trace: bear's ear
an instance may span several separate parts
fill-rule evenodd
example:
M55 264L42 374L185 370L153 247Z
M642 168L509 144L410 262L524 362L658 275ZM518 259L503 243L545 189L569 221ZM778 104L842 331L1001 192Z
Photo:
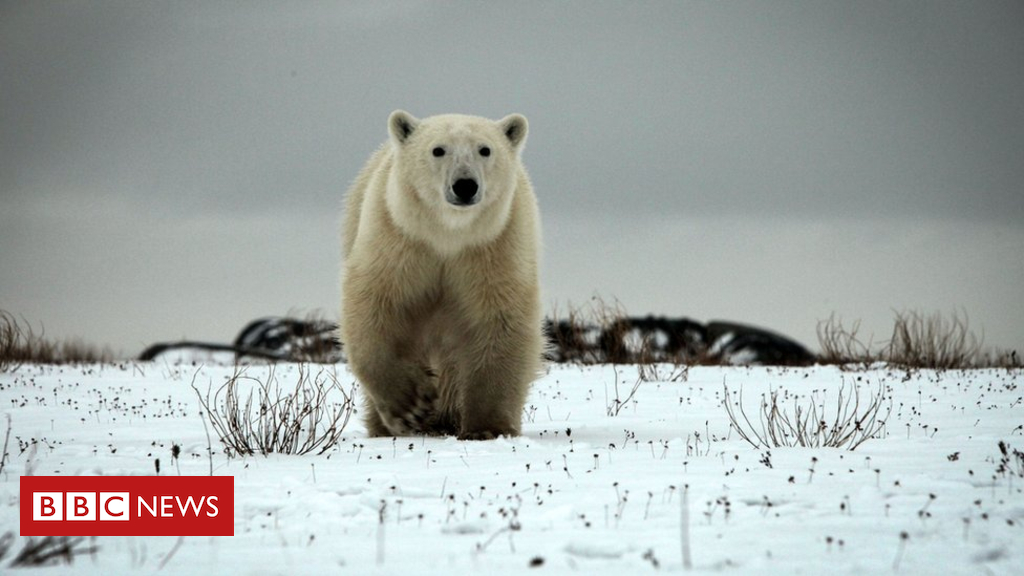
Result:
M398 144L404 144L419 124L419 120L410 114L402 110L395 110L390 115L388 121L388 127L391 138Z
M519 114L510 114L498 122L500 128L503 134L507 137L513 148L517 151L521 150L526 140L528 129L528 123L526 118Z

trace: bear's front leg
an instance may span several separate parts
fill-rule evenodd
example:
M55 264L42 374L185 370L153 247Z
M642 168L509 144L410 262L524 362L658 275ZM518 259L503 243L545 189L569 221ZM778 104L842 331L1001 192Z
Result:
M537 373L540 357L540 349L532 344L538 340L537 335L529 333L530 326L512 327L499 318L475 340L480 344L474 347L465 360L470 369L460 384L461 399L459 440L487 440L503 436L516 436L520 434L522 414L529 388Z
M347 308L344 339L349 366L362 385L367 399L366 429L370 436L399 436L419 434L427 431L429 420L436 414L437 386L434 372L416 362L414 358L403 357L398 351L409 348L404 343L410 331L407 322L395 321L393 313L389 324L378 316L384 312L380 308L351 306Z

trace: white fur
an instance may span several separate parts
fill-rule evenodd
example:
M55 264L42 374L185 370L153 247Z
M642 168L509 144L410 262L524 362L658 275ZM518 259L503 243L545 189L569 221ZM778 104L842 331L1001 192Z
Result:
M467 439L519 433L521 412L529 385L539 369L542 347L538 278L539 222L535 196L520 158L528 128L526 118L514 114L497 121L465 115L441 115L420 120L399 110L388 117L389 141L369 161L349 191L345 223L342 336L353 371L364 385L368 400L367 429L373 435L420 433L454 433ZM459 199L453 186L460 179L476 182L476 195Z

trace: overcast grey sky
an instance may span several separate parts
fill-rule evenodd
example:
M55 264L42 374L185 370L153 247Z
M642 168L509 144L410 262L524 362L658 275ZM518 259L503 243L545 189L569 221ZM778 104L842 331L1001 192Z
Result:
M734 320L773 328L816 348L815 325L833 312L880 340L887 338L894 310L964 311L991 347L1024 349L1024 4L1017 1L587 2L16 2L0 1L0 307L43 325L50 337L78 336L132 355L151 342L183 338L228 341L253 317L318 310L331 319L338 315L338 224L343 193L371 152L386 139L386 115L397 107L421 116L455 111L494 117L518 111L529 117L531 130L524 157L540 201L545 239L542 287L549 307L586 303L595 294L620 301L629 312Z

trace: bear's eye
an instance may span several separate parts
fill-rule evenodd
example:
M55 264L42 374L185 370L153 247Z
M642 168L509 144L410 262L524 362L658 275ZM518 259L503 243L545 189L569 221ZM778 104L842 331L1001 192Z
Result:
M484 157L489 157L491 152L490 148L486 146L482 146L479 150L480 155Z
M433 156L439 158L444 156L446 152L445 152L444 148L440 147L435 147L432 151Z

